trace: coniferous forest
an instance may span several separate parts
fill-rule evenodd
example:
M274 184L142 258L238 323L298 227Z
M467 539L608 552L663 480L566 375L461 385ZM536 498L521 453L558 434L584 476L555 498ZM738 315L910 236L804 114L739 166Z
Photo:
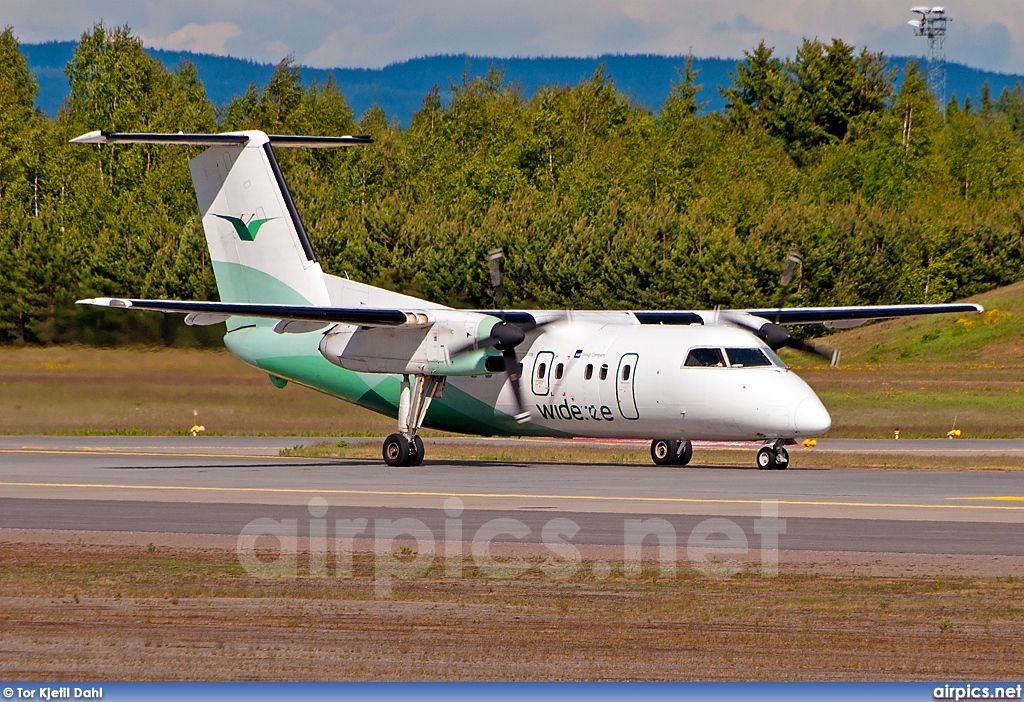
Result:
M785 255L799 250L805 262L786 304L804 305L944 302L1024 279L1024 89L981 95L977 103L938 105L920 68L911 64L899 82L885 56L841 42L805 41L792 58L781 58L768 46L753 47L735 68L722 112L706 114L696 97L700 76L685 64L671 93L656 112L634 105L602 70L576 86L549 86L528 96L499 72L431 90L406 129L375 109L354 116L340 87L328 81L306 88L291 60L283 60L266 86L254 85L222 108L210 104L192 66L172 72L147 55L129 29L97 25L83 35L67 70L71 96L53 120L34 108L37 87L11 27L0 35L0 341L117 343L149 334L174 343L180 318L140 332L123 314L77 308L73 300L98 295L216 300L216 291L186 161L199 150L176 146L73 146L67 140L88 131L212 132L252 128L280 134L370 134L373 146L340 150L279 150L278 156L325 271L457 306L492 306L485 252L504 247L506 296L511 306L661 309L773 305Z

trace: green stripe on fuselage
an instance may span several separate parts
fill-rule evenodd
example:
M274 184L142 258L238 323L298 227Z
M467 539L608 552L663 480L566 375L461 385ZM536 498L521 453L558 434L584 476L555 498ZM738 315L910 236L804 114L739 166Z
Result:
M312 332L304 334L278 334L266 327L249 327L230 332L225 337L225 343L230 351L246 363L274 375L364 407L378 413L397 418L401 376L355 372L334 365L321 355L318 347L323 332ZM445 389L443 398L435 398L430 405L424 426L450 431L486 435L521 436L536 435L572 436L568 433L555 431L529 423L519 425L515 419L453 385L451 378ZM503 376L495 375L493 383L505 382Z

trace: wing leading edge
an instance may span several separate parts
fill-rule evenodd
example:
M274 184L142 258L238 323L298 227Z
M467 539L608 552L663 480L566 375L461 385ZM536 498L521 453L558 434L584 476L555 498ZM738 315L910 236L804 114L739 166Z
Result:
M737 311L765 319L782 325L856 321L923 315L950 313L982 313L985 309L980 305L969 303L947 303L943 304L924 304L830 307L789 308L775 309L762 308Z

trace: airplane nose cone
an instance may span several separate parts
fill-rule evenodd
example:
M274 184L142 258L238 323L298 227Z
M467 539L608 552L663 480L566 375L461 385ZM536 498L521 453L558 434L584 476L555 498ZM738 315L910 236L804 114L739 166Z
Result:
M798 404L794 417L796 432L802 436L814 436L827 432L831 425L831 419L826 409L817 397L808 397Z

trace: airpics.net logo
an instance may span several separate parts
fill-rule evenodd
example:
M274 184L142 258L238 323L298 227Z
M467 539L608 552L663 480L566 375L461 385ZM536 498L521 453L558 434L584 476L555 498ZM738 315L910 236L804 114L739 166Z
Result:
M581 525L567 517L552 517L530 526L521 520L508 516L489 517L481 523L464 519L465 503L457 496L448 497L443 504L444 520L439 535L422 520L412 517L393 519L345 518L328 521L329 503L320 496L308 501L308 568L304 567L302 577L331 578L330 560L336 578L356 577L356 539L363 539L361 569L369 565L375 597L390 598L394 581L429 577L463 578L465 567L475 567L484 578L515 579L534 569L554 579L567 579L587 569L599 580L618 575L627 578L643 578L646 545L648 566L657 569L657 578L674 578L683 553L693 570L709 577L729 577L752 566L747 562L751 540L737 522L720 516L704 519L682 534L671 522L661 517L642 516L622 519L621 542L613 537L610 550L599 559L586 562L580 549L588 540L580 535ZM291 579L299 577L299 519L256 518L249 522L239 534L235 553L243 569L254 578ZM759 539L760 563L758 569L763 577L779 575L779 536L786 534L786 520L778 517L778 501L761 500L761 516L753 520L752 539ZM533 560L516 546L536 544ZM619 558L607 557L619 549Z
M265 223L278 218L274 217L259 219L253 218L246 222L241 218L228 215L223 215L214 213L214 216L229 222L233 225L234 229L240 240L247 241L254 241L260 228Z
M953 685L947 684L933 689L933 700L951 700L955 702L983 700L1021 700L1022 690L1023 685L986 686L966 684Z

